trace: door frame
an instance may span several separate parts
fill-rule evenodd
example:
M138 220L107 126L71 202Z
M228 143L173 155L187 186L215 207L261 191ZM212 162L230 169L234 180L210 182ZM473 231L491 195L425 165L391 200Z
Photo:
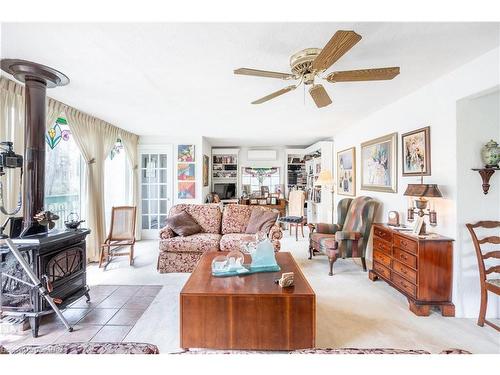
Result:
M174 162L173 158L174 156L174 149L173 144L138 144L139 169L138 188L139 197L138 201L139 211L139 222L138 224L141 231L141 239L158 239L160 227L158 230L152 229L142 229L142 172L141 174L142 166L142 154L154 153L161 154L167 154L167 214L173 204L174 182L173 174Z

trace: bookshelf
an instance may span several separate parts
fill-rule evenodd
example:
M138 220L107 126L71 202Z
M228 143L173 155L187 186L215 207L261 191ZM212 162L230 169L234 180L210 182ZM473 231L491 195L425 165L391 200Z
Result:
M236 198L238 195L239 165L239 149L216 149L212 148L212 191L215 191L215 184L235 184L236 190Z
M303 154L287 154L287 187L288 191L295 187L298 189L305 190L307 183L307 179L305 159Z

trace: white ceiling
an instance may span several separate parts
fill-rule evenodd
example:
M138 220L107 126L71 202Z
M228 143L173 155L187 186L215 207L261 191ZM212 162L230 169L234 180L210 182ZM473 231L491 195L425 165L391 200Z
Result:
M168 136L208 136L214 145L304 145L332 136L341 129L495 47L500 45L499 23L269 23L208 24L192 23L138 24L127 23L101 24L9 24L3 23L1 33L1 57L6 58L22 58L49 65L67 74L72 79L68 86L50 90L49 95L118 126L141 135ZM401 74L392 81L325 84L334 103L330 106L318 110L301 88L261 105L251 105L249 102L291 84L277 79L240 76L232 75L233 68L244 67L289 72L289 55L306 47L323 47L337 29L353 29L364 38L333 66L333 70L342 70L390 66L401 66Z

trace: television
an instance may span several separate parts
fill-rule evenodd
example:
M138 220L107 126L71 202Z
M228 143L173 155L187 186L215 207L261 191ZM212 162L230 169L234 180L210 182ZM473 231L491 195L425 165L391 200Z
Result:
M220 199L232 199L236 197L236 183L215 183L214 186L214 192L217 193Z

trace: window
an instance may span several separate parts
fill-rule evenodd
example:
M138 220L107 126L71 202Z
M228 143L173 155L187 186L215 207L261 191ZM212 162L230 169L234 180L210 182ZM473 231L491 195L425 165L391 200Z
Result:
M78 148L71 134L68 124L64 118L58 118L54 126L49 129L46 134L45 199L45 209L59 215L60 219L56 221L56 227L61 229L64 228L64 222L69 214L74 212L83 218L82 209L82 193L84 164Z
M266 186L269 188L269 192L276 192L280 187L280 177L279 168L272 167L268 168L253 168L243 167L242 170L242 184L243 186L247 185L250 193L260 192L262 186Z
M132 177L130 165L126 154L120 139L118 139L105 162L104 187L105 209L106 230L109 231L111 218L112 207L117 206L123 206L132 205L131 187Z

